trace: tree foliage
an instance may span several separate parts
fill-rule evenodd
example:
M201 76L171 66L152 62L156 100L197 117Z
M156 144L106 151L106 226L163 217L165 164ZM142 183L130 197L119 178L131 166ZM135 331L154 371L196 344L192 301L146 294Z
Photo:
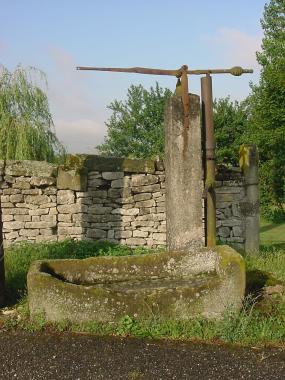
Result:
M25 69L19 66L12 73L3 66L0 69L0 159L13 159L44 160L52 162L64 154L64 148L57 138L55 132L51 114L49 110L49 106L47 96L38 83L46 85L45 75L38 70L33 68Z
M108 108L113 112L107 123L107 135L103 144L97 147L100 153L104 155L137 158L148 158L163 154L164 148L164 136L163 119L165 103L171 94L170 90L162 88L156 83L155 87L151 87L149 91L144 89L142 85L131 85L128 91L125 102L114 100Z
M245 142L244 140L244 136L248 123L248 116L249 110L246 101L241 102L235 101L231 101L229 96L225 98L215 99L213 103L213 110L216 144L216 153L217 163L234 166L238 166L239 149L240 145Z
M261 74L259 84L252 87L252 92L249 98L250 109L251 113L247 140L257 144L260 152L261 193L261 197L263 205L263 210L267 209L268 213L278 213L284 214L283 206L285 198L285 84L285 0L271 0L265 7L263 18L261 24L264 31L264 37L262 43L262 50L257 53L257 59L261 67Z

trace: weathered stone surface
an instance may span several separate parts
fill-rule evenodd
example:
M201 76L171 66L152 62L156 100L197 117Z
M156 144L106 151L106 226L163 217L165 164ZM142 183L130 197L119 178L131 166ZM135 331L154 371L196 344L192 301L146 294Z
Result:
M39 187L43 187L55 185L56 183L56 178L52 177L32 177L30 181L31 186Z
M113 209L111 212L111 214L116 214L128 216L137 215L139 214L139 209L137 208L128 209L120 208L116 208L118 209Z
M101 239L102 237L102 239L107 237L107 232L103 230L99 229L88 229L87 233L87 237L91 238L95 238L96 240L96 238Z
M132 231L127 231L121 230L123 231L116 231L115 233L115 237L116 239L123 238L131 238L132 236Z
M132 187L132 191L135 193L147 193L158 192L160 189L160 184L154 184L152 185L140 186Z
M133 233L133 237L136 238L144 238L148 237L148 234L150 234L146 231L138 230L134 230Z
M79 191L86 191L87 189L87 172L85 168L75 169L71 169L61 166L58 171L57 184L57 188L60 189L67 189Z
M235 251L226 246L218 246L215 252L204 250L187 254L175 252L135 256L113 257L97 257L84 260L65 260L37 261L32 264L27 277L29 308L32 316L44 313L48 321L59 321L68 320L72 322L93 321L107 322L120 320L125 315L140 318L158 317L162 319L181 320L188 320L196 316L202 316L208 318L218 318L229 308L233 311L238 310L241 306L245 288L245 268L243 260ZM144 240L138 238L125 239L135 241Z
M111 180L120 179L124 177L124 172L120 172L118 171L116 172L102 172L102 178L107 180Z
M130 182L130 178L129 177L125 177L121 179L113 180L111 183L111 187L114 188L124 188L129 186Z
M153 199L149 199L151 200L147 200L138 202L135 203L135 207L139 208L142 207L142 208L146 207L146 208L155 206L155 201Z
M15 160L7 160L5 168L5 174L15 176L25 176L48 177L56 177L57 173L57 165L51 164L44 161L35 161L23 160L19 161Z
M138 160L121 158L107 157L98 156L94 155L89 155L86 160L86 167L90 170L94 170L106 172L114 172L118 171L132 173L153 173L155 170L154 161L148 160Z
M150 193L142 193L140 194L135 194L133 198L134 200L134 201L138 202L141 201L150 200L152 198L152 194Z
M190 107L189 112L190 115L189 128L185 129L183 114L183 106L180 97L175 96L169 99L165 112L165 154L166 188L167 242L168 249L186 251L190 249L192 245L204 245L202 214L202 195L203 185L201 136L200 115L200 101L199 96L190 93L189 98Z
M65 205L59 205L57 208L59 213L66 214L71 214L76 213L83 212L83 205L75 204L69 204Z
M30 237L34 237L38 235L39 235L39 229L21 229L19 233L22 236Z
M40 221L38 222L26 222L25 224L25 228L40 228L49 228L56 227L56 222L50 222Z
M25 198L25 202L28 203L38 205L40 205L51 202L49 196L45 195L27 195Z
M21 194L17 194L13 195L10 195L10 202L15 203L22 202L23 200L23 195Z
M3 228L5 229L14 230L18 230L24 228L25 224L25 222L17 221L12 221L10 222L4 222L3 224Z
M150 185L154 184L158 182L158 177L154 175L148 174L140 174L138 175L132 175L131 184L131 186L139 186Z
M60 204L73 204L75 201L75 195L74 191L70 190L59 190L57 193L57 203Z
M61 235L69 236L70 235L79 235L83 233L84 231L85 230L81 227L59 227L58 230L58 234Z

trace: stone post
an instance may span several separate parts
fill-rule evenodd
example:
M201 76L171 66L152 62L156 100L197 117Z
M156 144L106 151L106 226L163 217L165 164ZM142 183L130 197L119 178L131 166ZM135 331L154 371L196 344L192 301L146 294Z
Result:
M258 253L259 247L259 189L258 166L258 151L256 145L245 145L241 147L241 152L242 168L244 173L246 194L246 198L245 202L241 203L241 212L245 220L245 249L246 253L253 254Z
M202 216L202 193L203 189L202 172L201 136L200 113L200 99L198 95L190 94L190 121L188 130L184 127L183 108L181 98L177 96L172 97L167 104L165 112L165 160L166 182L166 235L167 247L169 251L187 251L196 246L204 246L204 240Z

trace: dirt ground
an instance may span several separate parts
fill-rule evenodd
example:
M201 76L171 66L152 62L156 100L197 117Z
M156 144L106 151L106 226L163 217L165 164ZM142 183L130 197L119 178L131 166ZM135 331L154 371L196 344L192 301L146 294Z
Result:
M54 380L61 379L83 380L110 379L142 380L193 379L211 380L268 379L285 379L285 350L274 348L259 349L255 348L241 348L219 345L213 345L167 341L158 341L138 339L118 338L104 338L87 335L64 333L60 334L44 333L5 332L0 331L0 379L6 380L15 379L31 380L46 379Z

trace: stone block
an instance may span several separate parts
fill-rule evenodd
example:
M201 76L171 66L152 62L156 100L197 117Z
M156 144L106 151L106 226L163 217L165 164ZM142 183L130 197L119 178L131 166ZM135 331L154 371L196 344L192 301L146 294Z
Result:
M52 228L56 227L56 222L50 222L41 221L37 222L27 222L25 223L25 227L26 229L30 228L43 229L48 228Z
M148 174L140 174L136 175L132 175L131 182L131 186L140 186L156 184L158 182L158 178L156 175Z
M155 169L154 161L150 160L129 159L125 158L104 157L102 156L90 155L86 157L86 166L89 170L93 170L105 172L118 172L116 171L131 173L154 173Z
M41 221L50 222L56 223L57 221L57 215L42 215L40 218Z
M107 238L110 239L114 239L115 235L115 231L113 230L108 230L107 233Z
M90 238L94 238L103 239L107 237L107 232L105 230L97 229L88 229L87 232L87 237Z
M97 215L104 215L110 213L112 209L111 207L106 207L98 205L94 205L90 207L89 208L89 212Z
M25 189L20 192L24 195L40 195L44 192L40 189Z
M19 235L29 237L34 237L39 235L39 229L22 229L19 231Z
M148 237L149 233L146 231L138 230L134 230L133 233L133 237L136 238L144 238Z
M141 246L146 245L146 240L143 238L130 238L126 239L126 244L130 246Z
M2 221L4 222L13 221L14 220L14 216L12 215L2 215Z
M32 219L33 218L29 215L14 215L14 220L17 221L23 221L21 222L31 221Z
M139 214L139 209L137 208L126 209L120 208L118 208L113 210L112 209L111 214L115 214L127 216L134 216Z
M68 167L60 166L58 171L57 184L57 188L60 189L68 189L78 191L86 191L87 189L87 171L84 167L77 169L69 169Z
M4 222L3 224L3 228L9 230L18 230L24 228L25 224L25 222L19 221L13 221L9 222Z
M28 180L23 179L21 180L17 180L12 186L12 187L17 189L26 190L31 188L31 186Z
M86 209L83 208L83 205L75 204L68 204L64 205L60 205L57 207L58 213L66 214L70 214L84 212L82 211Z
M15 195L10 195L10 202L15 203L23 202L23 195L21 194L13 194Z
M111 188L122 188L129 187L130 183L130 178L128 177L124 177L124 178L113 180L111 183Z
M4 238L8 240L12 240L16 239L19 235L19 232L18 231L15 231L7 233L4 234Z
M5 174L15 176L21 176L52 177L57 177L57 165L51 164L44 161L16 160L7 160L5 168Z
M116 231L115 233L115 237L116 239L125 238L131 238L132 236L132 231L126 231L122 230L120 231Z
M1 203L2 210L4 208L11 208L15 205L13 203L9 202L5 203L7 202L2 202L4 203Z
M160 184L154 184L152 185L140 186L132 187L132 191L135 193L150 193L157 192L161 189Z
M61 222L71 222L71 215L69 214L58 214L58 221ZM76 215L81 215L79 214L73 214Z
M75 196L74 191L70 190L58 190L57 195L57 204L71 204L75 203Z
M25 198L25 202L29 204L31 204L40 205L45 204L50 202L50 200L49 196L45 195L27 195Z
M20 189L8 188L7 189L3 189L3 195L6 195L17 194L21 193Z
M133 198L134 200L134 201L138 202L141 201L150 200L152 198L152 194L150 193L138 193L140 194L135 194Z
M164 233L153 233L152 236L153 239L160 242L165 242L166 240L166 234Z
M140 208L140 207L145 208L154 207L155 205L155 201L153 199L149 199L151 200L147 200L138 202L135 203L135 207Z
M45 215L49 213L49 208L44 208L46 209L40 208L39 209L35 209L31 210L28 211L29 215L35 216L36 215Z
M51 186L56 184L56 178L52 177L32 177L30 181L31 186L40 187L44 187Z
M154 214L153 216L153 220L156 221L161 221L166 220L166 214L164 213L157 213L159 214Z
M84 233L84 229L81 227L58 227L58 234L61 235L79 235L83 233Z
M228 227L222 227L218 228L218 232L217 230L218 236L220 236L221 238L225 238L230 237L230 228Z
M29 213L29 209L25 208L3 208L2 210L2 214L5 215L24 215Z
M102 172L102 178L107 180L111 180L120 179L124 177L124 172Z

